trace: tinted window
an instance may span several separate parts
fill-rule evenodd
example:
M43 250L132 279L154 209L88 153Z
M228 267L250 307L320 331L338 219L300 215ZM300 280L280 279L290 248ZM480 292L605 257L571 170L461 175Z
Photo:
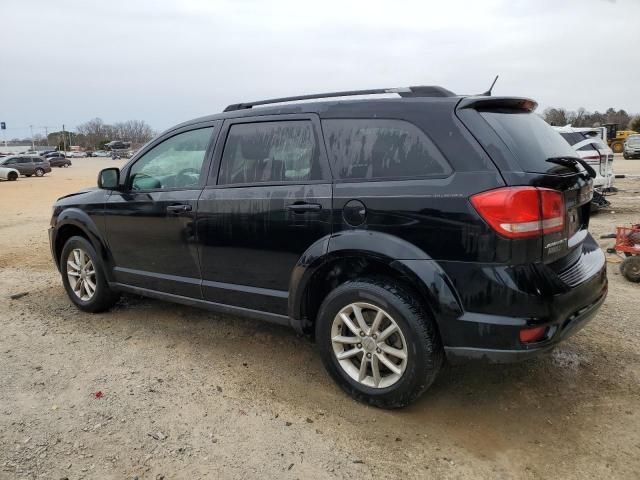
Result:
M578 148L579 151L590 151L597 150L594 144L592 143L588 143Z
M583 140L584 140L584 136L580 133L574 132L561 132L560 134L570 145L574 145L579 142Z
M175 188L193 188L199 186L200 177L206 153L213 129L212 127L187 132L176 135L155 146L136 161L131 169L129 179L130 185L133 190L164 189Z
M450 173L450 168L439 151L423 132L411 123L398 120L372 119L333 119L322 122L327 147L334 174L340 179L371 179L413 177L436 175L445 175Z
M21 157L18 159L18 163L23 164L28 164L32 163L30 158L28 157Z
M319 153L313 127L310 121L283 121L281 122L267 122L235 124L231 126L224 148L219 179L219 184L245 184L288 181L295 182L322 179L319 164Z
M557 157L577 157L577 154L562 136L536 114L517 110L496 112L490 111L481 111L480 113L502 139L510 150L517 158L522 169L527 172L544 173L557 169L557 165L547 162L547 159Z

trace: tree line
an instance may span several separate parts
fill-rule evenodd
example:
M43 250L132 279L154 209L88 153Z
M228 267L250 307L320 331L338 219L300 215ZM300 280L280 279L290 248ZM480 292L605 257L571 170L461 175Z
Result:
M572 125L574 127L586 127L601 126L608 123L613 123L618 124L620 129L627 129L640 131L640 115L631 115L623 109L617 110L613 108L609 108L603 113L596 111L591 113L582 107L575 111L559 108L550 107L544 110L542 114L543 118L551 125L558 126Z
M68 149L71 145L78 146L86 150L95 150L102 149L106 143L116 140L131 142L132 148L138 148L153 138L157 133L143 120L131 120L107 124L101 118L95 118L77 126L75 131L64 130L50 132L46 136L39 133L33 134L33 139L29 138L21 139L15 138L7 142L14 145L31 145L32 141L37 146L55 146L61 150L66 147Z

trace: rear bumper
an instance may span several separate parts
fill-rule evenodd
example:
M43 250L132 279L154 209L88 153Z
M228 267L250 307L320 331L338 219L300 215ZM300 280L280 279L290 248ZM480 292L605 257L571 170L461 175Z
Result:
M551 339L538 346L531 346L531 348L507 350L485 348L463 347L445 347L445 352L450 363L463 363L470 360L478 360L490 363L510 363L522 361L535 357L551 350L560 342L577 332L582 328L591 320L605 300L606 294L605 292L597 301L587 306L565 321L555 326L557 330Z
M585 325L594 315L605 300L608 288L605 256L590 234L575 257L576 261L567 265L559 273L545 265L506 266L481 264L441 264L454 285L464 312L458 317L439 324L448 359L452 362L468 359L482 359L494 362L509 362L523 360L549 350ZM533 343L520 343L520 330L533 327L546 327L545 334L541 341Z

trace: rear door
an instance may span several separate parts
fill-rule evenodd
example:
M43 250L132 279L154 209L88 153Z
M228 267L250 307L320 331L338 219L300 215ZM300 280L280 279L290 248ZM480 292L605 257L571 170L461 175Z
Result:
M588 173L577 160L578 154L558 133L531 109L527 101L506 100L504 104L500 104L500 100L487 98L467 106L464 110L459 110L459 115L491 155L497 164L506 183L511 186L527 185L561 191L564 198L565 214L564 229L558 232L546 234L542 237L540 259L546 263L550 263L565 256L581 245L587 236L590 208L589 204L593 193L593 182Z
M35 172L35 166L30 157L19 157L15 168L16 168L24 175L33 175Z
M328 237L331 232L331 182L317 117L310 115L277 115L226 120L217 144L214 163L208 183L198 203L198 232L203 281L202 286L204 298L209 301L283 315L287 315L289 283L293 270L303 254L312 244Z

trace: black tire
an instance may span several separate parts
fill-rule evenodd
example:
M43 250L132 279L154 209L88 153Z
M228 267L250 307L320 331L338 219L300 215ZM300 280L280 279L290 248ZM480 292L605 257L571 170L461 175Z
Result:
M15 172L9 172L8 176L8 180L11 181L16 181L18 178L18 174Z
M45 173L43 169L41 168L37 168L36 167L35 172L36 177L40 177L44 176Z
M640 282L640 255L636 255L634 256L630 256L623 260L623 261L620 265L620 270L623 275L628 280L636 283Z
M63 282L66 292L73 303L81 310L93 313L101 312L110 309L118 300L119 294L110 288L104 274L103 268L93 247L87 239L79 236L75 236L68 239L62 250L60 258L60 267ZM96 289L92 297L86 301L78 297L71 287L67 273L68 266L67 261L71 252L78 248L86 252L95 268Z
M626 153L624 155L623 153L623 158L627 160L630 158Z
M443 362L444 356L440 338L433 318L420 302L408 291L389 278L363 278L342 284L328 294L321 306L317 318L315 330L317 344L324 365L330 375L343 390L357 400L378 407L390 409L403 407L413 402L433 383ZM367 303L382 309L391 316L399 328L405 341L407 350L407 361L405 369L396 383L384 388L364 385L351 377L340 364L333 349L331 338L331 331L334 319L342 309L355 302Z
M30 177L33 175L31 174L25 174L26 177Z

